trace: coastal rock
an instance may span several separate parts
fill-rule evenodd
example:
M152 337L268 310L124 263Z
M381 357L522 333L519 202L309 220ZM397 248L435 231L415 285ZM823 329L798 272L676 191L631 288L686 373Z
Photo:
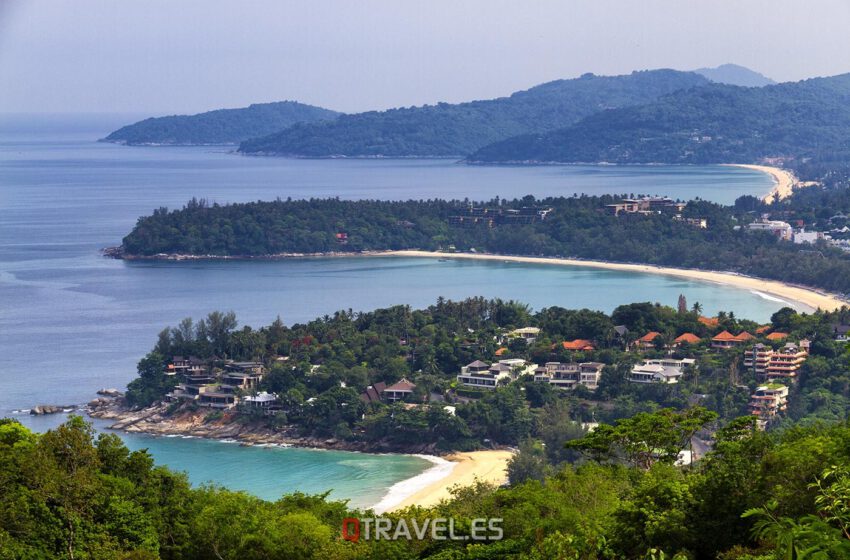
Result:
M102 396L113 397L122 397L124 393L115 388L103 388L99 390L95 393Z
M37 405L30 410L30 415L46 415L60 413L70 409L74 409L74 406L48 405Z

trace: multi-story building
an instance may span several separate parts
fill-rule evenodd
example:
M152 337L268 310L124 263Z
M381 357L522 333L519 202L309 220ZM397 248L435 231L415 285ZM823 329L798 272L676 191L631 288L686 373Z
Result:
M572 389L579 385L583 385L591 389L596 389L600 380L604 364L596 362L573 363L553 362L548 362L543 366L537 367L534 371L534 381L544 382L561 389Z
M504 380L513 380L517 375L532 372L536 366L527 364L523 359L505 359L491 364L478 360L462 367L457 382L468 387L472 387L492 389Z
M787 410L787 399L789 390L787 386L779 383L770 383L759 387L755 391L751 396L751 400L749 406L751 414L757 416L758 427L763 430L768 422L778 414Z
M751 369L756 375L757 380L771 382L777 380L794 380L806 359L808 355L809 340L803 340L798 344L788 343L778 350L774 350L770 347L760 343L755 345L752 349L744 351L744 366Z
M760 220L747 225L747 231L766 231L771 233L781 240L791 241L793 237L793 229L791 225L786 222L773 220Z

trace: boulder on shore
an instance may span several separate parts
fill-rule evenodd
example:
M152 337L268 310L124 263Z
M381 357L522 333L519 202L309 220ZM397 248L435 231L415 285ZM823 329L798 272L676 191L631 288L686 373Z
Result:
M122 397L124 393L115 388L103 388L97 391L98 395L110 397Z

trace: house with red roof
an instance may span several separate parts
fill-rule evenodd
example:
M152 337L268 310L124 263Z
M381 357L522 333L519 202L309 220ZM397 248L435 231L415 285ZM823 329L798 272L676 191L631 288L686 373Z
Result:
M719 326L719 319L715 317L711 318L700 316L698 319L699 322L707 327L712 328Z
M735 347L743 343L738 338L727 330L725 330L712 338L711 348L726 349Z
M574 351L593 351L595 348L593 344L590 340L582 339L576 339L572 341L564 341L562 345L565 350Z
M388 402L394 402L402 400L408 400L412 395L416 385L405 378L403 378L396 383L384 389L381 396Z
M691 344L689 345L697 344L701 342L701 338L692 333L684 333L679 336L673 341L673 346L677 347L681 346L685 344Z
M654 331L650 331L635 341L635 346L640 349L651 349L655 348L656 339L661 336L661 333Z
M776 332L775 332L768 334L766 337L768 340L775 341L783 340L789 336L788 333Z

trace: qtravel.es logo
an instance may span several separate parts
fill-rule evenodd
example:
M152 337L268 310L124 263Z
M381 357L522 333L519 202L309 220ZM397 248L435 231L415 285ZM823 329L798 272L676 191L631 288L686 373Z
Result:
M394 519L379 517L373 518L344 518L342 524L342 539L350 542L386 540L423 540L427 538L434 540L477 541L497 541L503 539L502 518L477 518L470 521L468 530L458 535L455 529L455 520L451 518L408 519L404 518Z

